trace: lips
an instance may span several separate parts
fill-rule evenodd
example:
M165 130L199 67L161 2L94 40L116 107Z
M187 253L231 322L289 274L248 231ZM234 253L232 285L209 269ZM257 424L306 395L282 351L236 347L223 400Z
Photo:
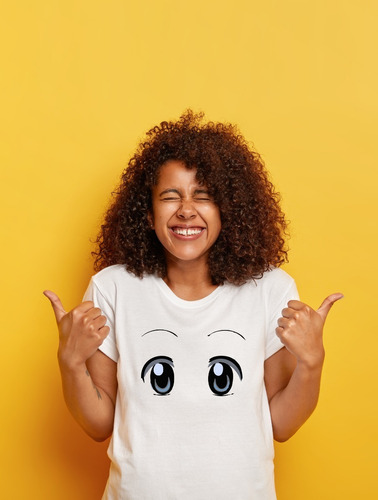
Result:
M180 226L174 226L170 228L170 230L175 236L181 239L194 239L200 236L205 229L206 228L195 226L196 227Z

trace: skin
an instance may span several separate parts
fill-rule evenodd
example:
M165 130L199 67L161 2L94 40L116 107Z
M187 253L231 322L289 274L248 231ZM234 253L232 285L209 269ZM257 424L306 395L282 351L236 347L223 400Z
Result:
M210 281L207 262L210 249L218 237L221 230L221 222L219 209L207 192L206 187L199 185L195 177L195 169L189 170L182 163L175 161L170 161L160 168L158 184L152 189L152 212L148 215L151 225L164 248L167 265L167 276L165 280L168 285L179 297L188 300L196 300L205 297L216 288ZM201 230L199 235L188 236L177 234L177 231L186 229Z
M275 440L282 442L290 438L303 424L315 409L319 395L322 368L324 361L323 330L326 318L333 304L344 296L340 292L327 297L316 311L302 302L294 300L288 302L288 306L282 310L282 315L279 319L276 333L285 347L265 361L264 372L264 377L270 408L274 436Z
M111 435L113 429L114 413L117 388L116 368L117 364L97 349L109 333L109 328L105 325L106 319L91 301L84 302L69 312L66 312L59 298L54 292L44 291L45 296L50 300L57 322L59 333L58 359L61 375L64 398L69 409L73 416L86 432L96 441L102 441Z
M210 294L217 287L211 284L207 262L209 252L221 230L221 220L219 210L203 186L199 185L195 178L195 169L189 170L181 162L169 161L160 168L158 184L152 190L152 211L149 215L149 220L165 250L167 265L166 283L178 297L187 300L198 300ZM92 438L101 442L112 434L117 389L116 364L98 349L109 332L105 317L92 302L84 302L67 313L55 292L45 291L45 295L51 301L59 331L58 358L65 401L73 416ZM318 400L322 368L324 360L323 331L326 318L334 302L342 298L343 294L333 294L325 299L319 309L315 310L300 301L289 301L278 321L276 332L285 347L265 361L264 377L271 414L274 438L279 441L286 441L299 429L315 409ZM186 234L187 229L199 234Z

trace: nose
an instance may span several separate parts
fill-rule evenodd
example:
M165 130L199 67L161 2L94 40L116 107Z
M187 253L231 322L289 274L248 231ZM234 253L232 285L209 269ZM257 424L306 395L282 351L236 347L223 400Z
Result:
M189 219L193 219L196 215L196 211L191 200L182 200L182 202L179 207L177 211L177 216L181 219L185 219L185 220Z

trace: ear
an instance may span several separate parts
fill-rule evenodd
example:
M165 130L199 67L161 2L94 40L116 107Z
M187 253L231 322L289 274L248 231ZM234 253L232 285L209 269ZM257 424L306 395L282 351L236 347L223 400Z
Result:
M151 211L149 211L147 217L149 225L152 230L154 230L154 226L153 215Z

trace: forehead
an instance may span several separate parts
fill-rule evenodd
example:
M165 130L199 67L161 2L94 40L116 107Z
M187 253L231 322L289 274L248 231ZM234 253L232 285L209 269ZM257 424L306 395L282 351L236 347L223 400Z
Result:
M157 184L156 186L169 185L181 186L188 185L200 185L196 178L197 171L196 167L188 168L184 162L176 160L169 160L163 164L160 168L158 173Z

